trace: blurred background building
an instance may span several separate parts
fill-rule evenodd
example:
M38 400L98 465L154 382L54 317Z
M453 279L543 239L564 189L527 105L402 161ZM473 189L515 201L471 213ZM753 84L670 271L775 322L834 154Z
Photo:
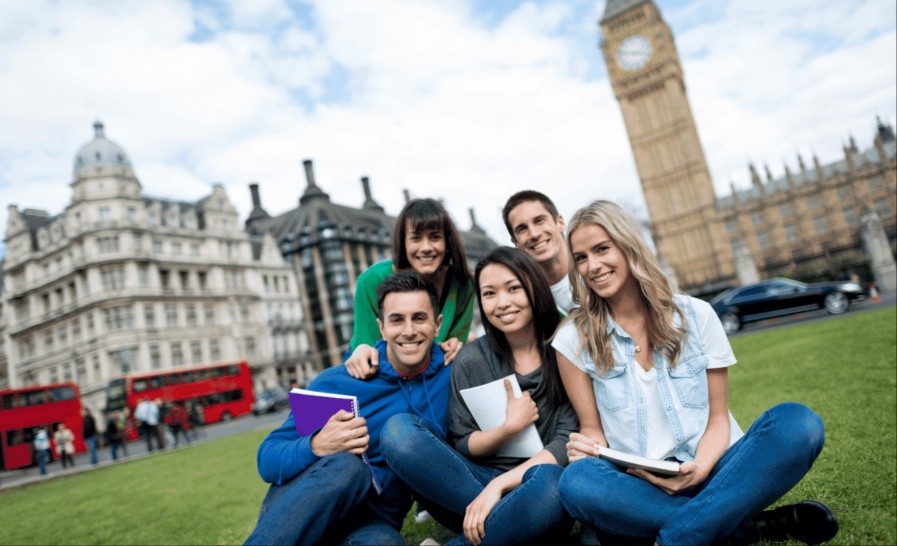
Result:
M79 149L75 157L70 204L59 214L10 204L6 238L7 249L0 276L0 388L70 381L78 383L85 404L97 411L103 408L105 387L110 379L131 372L147 372L223 360L245 359L250 365L257 390L296 382L304 384L326 366L338 364L351 336L355 278L371 263L390 257L390 232L394 220L372 199L367 178L363 179L367 199L360 209L336 204L315 184L311 161L305 162L308 185L296 208L273 219L262 207L258 183L250 185L254 208L243 224L221 185L214 185L209 195L193 203L145 195L124 148L106 138L103 124L96 122L94 138ZM474 222L473 229L462 233L473 263L496 245Z

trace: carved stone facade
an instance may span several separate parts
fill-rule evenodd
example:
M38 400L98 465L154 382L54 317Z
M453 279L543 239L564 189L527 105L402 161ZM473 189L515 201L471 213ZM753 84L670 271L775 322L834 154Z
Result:
M894 129L879 122L873 146L860 152L852 137L841 161L823 165L815 158L809 167L798 157L799 170L774 180L767 167L765 182L751 164L752 187L717 199L687 97L684 76L670 28L652 0L608 0L600 25L603 35L601 46L612 85L623 115L651 221L653 235L659 255L675 270L681 288L693 294L710 294L739 283L732 247L749 250L761 277L788 276L810 280L841 275L848 270L867 268L868 257L862 249L859 220L864 209L876 210L893 248L895 241L895 186L896 188Z
M83 146L76 155L70 204L59 215L10 205L0 295L0 348L5 348L5 379L11 388L69 380L78 384L85 404L97 412L105 407L104 389L110 379L123 373L154 370L229 359L247 359L258 389L276 384L272 323L274 312L301 322L304 315L296 297L299 291L290 267L270 236L253 242L238 221L237 214L221 185L215 185L208 196L194 203L145 196L124 149L105 137L102 124L96 123L94 139Z

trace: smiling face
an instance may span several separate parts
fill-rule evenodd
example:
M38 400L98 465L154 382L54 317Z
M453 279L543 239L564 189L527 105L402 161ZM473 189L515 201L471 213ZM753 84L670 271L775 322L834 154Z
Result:
M420 274L426 276L433 275L442 265L445 260L446 250L445 234L441 229L425 229L421 231L414 231L410 221L406 224L405 233L405 240L406 256L411 267Z
M540 263L552 262L562 258L565 254L563 233L565 228L563 218L559 215L554 218L540 201L526 201L517 206L509 212L508 219L513 235L512 240L517 247L527 253Z
M527 329L532 329L533 319L533 310L523 285L516 275L508 268L499 264L491 264L482 269L479 278L479 289L482 307L488 321L499 330L507 335Z
M587 286L600 297L612 303L622 296L639 292L636 279L631 275L627 258L620 247L610 237L602 227L596 224L583 224L569 235L574 267Z
M395 292L387 294L383 300L381 312L382 320L378 318L381 335L387 344L387 357L395 369L404 374L412 373L428 362L431 347L441 325L442 316L436 316L429 296L425 291L418 290L409 292Z

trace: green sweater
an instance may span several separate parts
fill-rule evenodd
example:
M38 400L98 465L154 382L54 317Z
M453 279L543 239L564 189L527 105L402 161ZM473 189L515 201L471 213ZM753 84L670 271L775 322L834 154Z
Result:
M373 346L381 337L377 321L378 315L376 292L377 286L393 272L393 260L383 260L372 265L358 277L355 290L353 335L349 349L351 351L361 344ZM450 283L449 292L441 310L443 322L435 341L441 342L454 337L465 343L468 338L474 310L475 295L472 280L462 283L458 281L450 269L447 279Z

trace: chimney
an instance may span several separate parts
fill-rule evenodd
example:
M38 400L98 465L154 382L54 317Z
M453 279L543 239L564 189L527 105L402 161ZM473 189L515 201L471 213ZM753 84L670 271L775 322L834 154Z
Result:
M403 189L403 194L406 205L411 200L410 193L408 189Z
M253 208L258 209L262 208L260 200L259 187L258 183L253 183L249 185L252 198Z
M305 159L303 163L306 175L307 183L309 188L316 187L314 172L313 167L313 163L311 159Z
M370 185L369 177L365 176L360 178L361 180L365 197L363 208L368 209L373 209L377 210L381 212L385 212L382 206L379 205L372 197Z
M473 207L469 208L469 213L471 221L471 227L470 231L478 233L485 234L485 232L477 223L475 215L475 211Z

